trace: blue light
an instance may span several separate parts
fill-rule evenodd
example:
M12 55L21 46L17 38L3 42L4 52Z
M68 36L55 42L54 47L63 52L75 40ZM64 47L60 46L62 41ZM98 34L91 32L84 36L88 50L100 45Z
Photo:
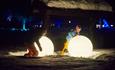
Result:
M54 22L57 28L61 28L62 20L56 19L55 22Z
M98 24L102 24L101 17L98 22L100 23Z
M4 17L6 21L11 22L13 17L12 11L9 9L7 10L5 10L3 16Z
M6 20L10 22L11 22L12 18L12 16L8 16Z
M99 18L97 25L96 23L96 27L98 30L105 31L115 31L114 24L115 23L108 23L110 22L106 19L104 18Z
M26 20L28 19L24 18L22 20L22 27L21 31L27 31L29 29L26 29Z
M103 28L109 28L110 27L109 24L106 19L103 19Z
M100 18L98 21L98 24L95 24L99 26L98 28L100 29L103 28L110 28L110 23L108 22L109 21L104 18Z
M11 31L15 31L16 29L15 28L11 28Z

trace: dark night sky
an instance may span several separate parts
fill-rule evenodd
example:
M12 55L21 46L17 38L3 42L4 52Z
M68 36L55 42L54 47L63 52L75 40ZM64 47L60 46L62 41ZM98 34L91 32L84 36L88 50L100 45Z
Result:
M32 7L31 7L31 0L0 0L0 4L1 6L0 6L0 15L2 14L2 15L5 14L3 12L7 11L7 9L10 9L13 10L15 12L14 10L16 10L16 13L18 11L18 12L21 12L22 11L22 12L25 12L24 14L26 13L27 14L27 12L28 12L32 10ZM115 5L114 5L114 0L106 0L113 7L113 10L115 11ZM37 1L37 0L36 0ZM2 12L2 13L1 12ZM28 14L29 14L29 13ZM1 17L0 17L1 18ZM0 39L1 39L1 38ZM112 38L113 39L113 38ZM9 40L10 40L10 39ZM113 42L114 42L114 41Z
M104 0L106 1L112 6L114 11L115 11L115 1L114 3L115 0Z

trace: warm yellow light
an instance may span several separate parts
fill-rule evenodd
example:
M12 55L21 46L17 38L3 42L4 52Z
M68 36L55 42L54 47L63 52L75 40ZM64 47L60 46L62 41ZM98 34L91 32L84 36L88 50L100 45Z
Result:
M42 36L39 40L39 41L42 51L40 51L39 47L35 41L34 44L34 45L36 49L38 52L38 56L41 57L51 55L55 54L54 53L54 46L52 42L48 37L44 36Z
M81 35L76 35L78 36L73 37L69 42L68 48L69 56L76 57L87 57L92 56L93 48L92 42L86 37Z

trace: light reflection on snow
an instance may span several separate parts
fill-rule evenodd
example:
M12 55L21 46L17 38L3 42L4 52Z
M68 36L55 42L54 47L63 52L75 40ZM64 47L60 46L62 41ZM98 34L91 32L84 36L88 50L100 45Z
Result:
M104 54L109 54L107 55L111 54L111 51L107 52L108 51L103 51L99 50L101 51L93 51L93 52L92 56L91 56L87 58L94 59L95 59L100 56ZM24 56L25 53L27 53L27 51L19 51L15 52L8 52L8 55L11 56ZM51 56L56 56L54 57L58 56L58 52L56 52ZM68 54L69 53L65 53L65 56L67 56ZM70 56L68 56L68 57L69 57ZM76 58L77 58L77 57L76 56Z
M34 46L38 52L38 57L42 57L52 55L54 54L54 47L53 43L48 37L44 36L43 36L37 41L39 41L41 49L43 50L41 52L40 49L36 42L32 43L34 44ZM28 48L27 51L15 52L9 52L10 55L19 56L24 56L24 54L29 52Z

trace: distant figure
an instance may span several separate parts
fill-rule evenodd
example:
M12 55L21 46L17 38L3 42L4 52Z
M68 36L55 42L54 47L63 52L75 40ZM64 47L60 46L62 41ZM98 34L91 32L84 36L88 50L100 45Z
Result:
M64 43L64 47L61 52L61 55L64 55L65 50L69 49L68 48L68 42L69 42L71 38L75 37L75 36L80 34L81 28L80 24L79 26L78 24L73 31L72 29L69 33L68 31L68 35L66 37L66 42Z

